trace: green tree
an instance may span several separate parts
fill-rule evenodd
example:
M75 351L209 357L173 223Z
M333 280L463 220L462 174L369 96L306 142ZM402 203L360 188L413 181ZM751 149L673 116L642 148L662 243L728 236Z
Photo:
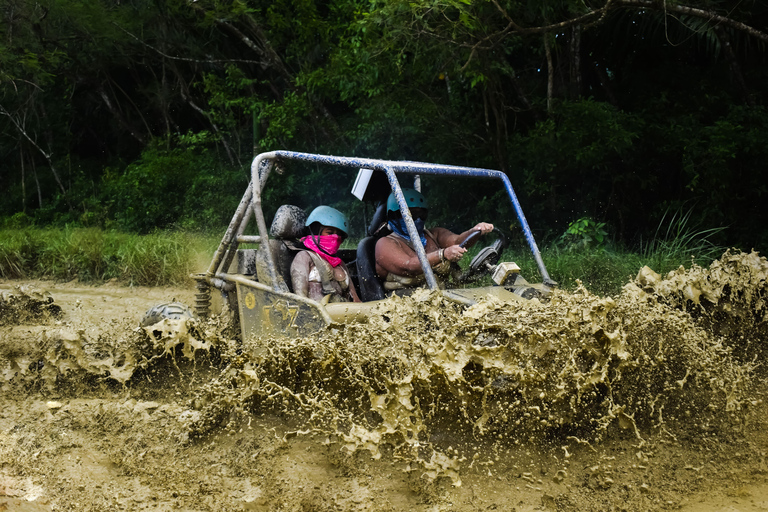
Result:
M764 239L765 213L741 214L762 200L761 146L765 92L768 14L758 1L562 0L519 2L511 0L433 0L422 2L392 0L316 2L312 0L147 1L0 0L0 159L0 182L9 193L0 198L0 216L26 211L40 222L110 223L146 230L154 220L161 224L206 224L192 215L217 209L202 203L223 176L245 177L254 151L286 149L432 161L501 169L510 175L533 225L542 225L554 239L574 219L588 217L607 224L610 232L626 242L648 231L670 206L698 200L700 220L743 226L735 234L741 243ZM470 190L430 183L448 206L436 207L463 223L476 214L496 215L497 193L480 183ZM180 182L171 209L143 204L137 182L159 179L166 156ZM340 182L310 173L308 180L285 180L282 199L322 200Z

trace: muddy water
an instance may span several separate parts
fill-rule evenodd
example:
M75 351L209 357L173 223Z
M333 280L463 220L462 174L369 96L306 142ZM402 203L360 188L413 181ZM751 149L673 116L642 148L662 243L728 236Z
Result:
M548 301L505 305L491 299L465 309L429 292L385 301L367 323L338 326L316 336L299 339L262 339L248 347L236 342L224 317L205 322L164 322L147 329L137 327L142 308L172 297L191 303L191 297L178 290L60 289L45 283L23 289L7 282L0 304L0 384L3 393L0 420L0 499L22 510L560 510L768 510L768 480L764 358L768 334L767 288L768 262L755 253L727 253L706 268L696 266L661 277L646 267L616 297L597 297L583 287L572 293L558 292Z

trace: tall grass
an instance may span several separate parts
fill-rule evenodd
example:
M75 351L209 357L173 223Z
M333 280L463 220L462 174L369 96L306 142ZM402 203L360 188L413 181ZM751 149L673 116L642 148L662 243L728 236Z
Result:
M554 247L542 249L542 258L550 277L558 283L558 288L566 290L574 290L580 281L589 291L599 295L613 295L619 293L622 287L636 276L639 270L645 263L640 255L632 252L612 250L570 252ZM529 282L537 282L541 279L539 270L530 252L520 251L505 251L501 260L517 262L521 269L521 273Z
M660 273L665 273L679 266L676 262L694 258L702 265L708 264L712 260L720 257L725 250L725 248L713 242L713 238L725 229L724 227L701 229L691 223L692 209L685 212L679 210L672 212L668 210L664 214L653 239L641 244L641 253L648 266Z
M639 252L615 247L575 249L584 245L576 244L564 247L557 245L542 249L542 258L549 274L565 290L575 289L579 280L590 291L599 295L613 295L619 293L624 285L636 276L640 268L647 266L662 275L681 267L689 268L694 262L702 266L707 266L724 253L726 248L713 242L713 237L725 228L699 229L690 223L691 211L685 212L679 211L673 213L667 212L663 217L652 239L642 243ZM539 271L532 256L525 250L519 249L514 252L510 251L503 256L517 262L523 276L539 276Z
M29 228L21 230L0 230L0 277L7 279L38 278L61 280L77 279L84 282L96 282L114 279L127 284L152 286L189 284L191 273L202 271L200 253L212 254L221 238L181 232L161 232L142 236L92 228L41 229Z
M190 274L205 270L221 239L220 234L208 235L185 232L160 232L144 236L89 228L51 229L26 228L14 230L0 230L0 279L37 278L97 282L116 279L122 283L147 286L190 285ZM562 289L573 290L579 280L592 292L601 295L612 295L620 292L622 286L637 275L638 270L646 264L661 275L681 266L690 266L693 260L705 267L725 251L709 240L719 229L695 230L689 224L690 214L667 215L657 230L657 237L643 244L640 252L611 248L588 248L573 250L554 245L542 248L542 257L549 273ZM531 283L540 280L539 270L526 246L506 250L501 260L517 262L523 274ZM483 243L475 246L461 262L465 267Z

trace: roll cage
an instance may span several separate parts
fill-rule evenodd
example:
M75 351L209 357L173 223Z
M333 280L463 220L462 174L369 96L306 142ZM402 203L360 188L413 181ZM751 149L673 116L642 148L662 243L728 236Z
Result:
M242 275L227 273L241 244L269 245L269 232L262 207L262 192L273 169L289 162L302 162L353 170L368 169L384 173L400 207L409 234L412 239L419 238L413 219L410 214L397 175L433 175L453 177L483 178L500 180L511 203L542 278L542 285L555 288L556 283L550 278L534 238L509 179L502 171L408 161L393 161L363 158L332 156L289 151L273 151L257 155L252 162L250 183L205 273L194 275L198 289L196 312L203 316L207 314L210 301L210 286L219 289L224 296L237 287L239 296L243 286L266 297L261 302L250 300L249 309L263 307L265 311L273 306L278 297L282 297L291 303L309 307L327 324L331 321L327 308L314 301L291 293L283 279L279 278L274 256L270 249L263 252L268 285ZM428 262L425 248L415 243L414 248L422 267L427 285L430 289L438 289L438 283ZM258 231L258 236L245 235L245 230L251 218L255 219ZM241 304L240 311L242 319L244 311Z
M274 165L283 161L291 161L315 163L353 169L370 169L384 172L398 202L410 236L414 239L419 238L416 228L404 198L402 190L395 174L456 176L461 177L488 178L501 180L519 221L525 237L545 285L556 285L548 273L534 238L508 176L501 171L484 169L405 161L395 161L322 155L288 151L275 151L260 154L254 158L251 167L251 182L227 230L206 274L207 277L219 277L221 267L224 262L230 263L239 243L260 243L268 238L267 224L262 209L261 193ZM427 259L424 248L417 243L415 249L422 266L428 287L436 290L438 285ZM259 233L258 238L243 236L248 213L252 213L256 220ZM276 276L275 263L269 253L267 264L272 278ZM280 291L276 284L275 290Z

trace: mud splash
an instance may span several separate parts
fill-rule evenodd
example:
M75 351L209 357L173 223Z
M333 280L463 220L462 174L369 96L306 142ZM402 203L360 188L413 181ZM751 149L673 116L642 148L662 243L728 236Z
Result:
M464 310L436 294L426 293L386 301L368 323L340 326L315 337L294 340L278 339L261 340L258 346L244 348L245 356L199 393L194 403L203 415L190 429L200 435L229 418L232 410L277 411L291 417L304 433L325 434L347 454L367 449L375 460L384 453L419 467L428 478L446 476L460 486L460 468L492 464L513 445L527 444L569 450L573 444L596 443L608 435L627 430L642 447L645 438L663 431L672 436L711 436L727 431L758 400L750 391L756 364L736 358L727 340L710 332L687 311L643 289L639 283L629 283L618 298L595 297L582 287L570 294L559 292L547 303L503 304L490 299ZM686 287L707 273L695 268Z
M6 333L0 345L0 392L16 386L53 390L61 386L75 386L81 389L100 384L118 384L125 387L139 374L143 375L162 360L169 360L178 368L177 357L193 364L198 353L210 354L212 346L227 347L221 332L225 329L217 318L203 325L199 322L165 319L149 327L138 327L136 319L124 318L100 319L96 322L79 318L70 322L60 321L62 311L48 292L30 287L17 287L13 293L5 293L0 296L0 325L11 325L13 329ZM74 307L81 310L79 300Z
M634 283L648 293L654 295L658 300L690 314L694 322L710 334L723 340L742 361L764 360L768 346L768 260L754 251L748 254L727 252L706 269L694 264L688 271L682 268L668 274L664 279L647 267L642 268Z
M61 314L61 307L55 304L54 300L49 293L24 286L17 286L14 293L0 293L0 325L18 325L32 322L37 323L59 318Z
M335 466L354 474L365 473L360 461L381 461L407 476L428 502L437 502L435 484L459 489L470 478L517 479L517 487L541 492L541 507L562 510L594 510L573 483L587 491L615 492L614 502L632 498L641 510L665 502L649 488L653 461L668 443L703 446L707 457L679 466L692 477L717 458L709 451L762 429L764 358L768 337L766 303L768 262L756 253L728 253L707 268L694 265L660 277L647 267L615 297L597 297L581 287L572 293L556 292L550 301L509 305L490 299L466 309L428 292L384 301L367 323L335 326L322 334L300 339L268 338L246 347L230 337L222 318L208 322L167 320L149 328L137 328L137 318L90 323L63 321L46 310L52 303L44 293L21 289L3 296L0 309L5 330L0 343L0 392L22 396L37 393L79 397L106 389L129 398L126 403L92 406L48 402L49 415L81 406L103 432L126 430L121 410L133 411L149 422L165 421L154 438L130 436L118 459L125 471L139 473L154 444L180 453L187 447L209 445L222 434L245 436L253 423L270 424L275 436L228 464L244 474L252 460L276 439L320 447ZM23 447L33 442L13 434L0 439L0 453L13 454L29 472L36 462ZM610 452L618 439L629 460L622 467L643 473L639 478L622 477ZM167 395L169 389L182 401L166 404L146 400ZM264 511L279 497L260 490ZM280 488L306 505L307 492ZM35 317L7 312L39 311ZM313 498L317 510L325 498ZM13 310L2 304L22 304Z

